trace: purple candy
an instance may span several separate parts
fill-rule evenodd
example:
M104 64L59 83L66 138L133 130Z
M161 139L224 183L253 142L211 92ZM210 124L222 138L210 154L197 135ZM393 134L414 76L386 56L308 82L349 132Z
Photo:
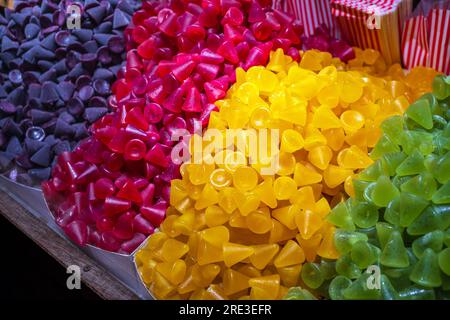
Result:
M78 1L81 11L81 29L67 30L66 6L74 1L34 0L32 1L15 1L15 12L8 9L0 12L0 172L20 183L35 185L48 178L56 155L72 150L80 140L88 136L89 132L88 126L110 111L109 99L112 84L121 68L125 54L125 42L123 38L123 31L131 22L131 16L140 5L136 0L88 0Z

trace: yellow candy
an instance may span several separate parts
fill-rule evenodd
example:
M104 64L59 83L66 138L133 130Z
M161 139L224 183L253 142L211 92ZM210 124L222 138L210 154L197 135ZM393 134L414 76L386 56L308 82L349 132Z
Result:
M283 131L283 133L281 143L281 151L292 153L303 148L304 144L304 140L302 136L298 131L290 129Z
M267 276L260 277L249 279L249 286L251 287L250 298L256 300L273 300L277 298L280 287L280 275L271 275Z
M211 185L215 187L217 189L221 189L229 186L232 182L232 177L229 172L228 172L224 169L218 168L220 169L216 169L211 173L210 177L210 181Z
M277 178L274 182L274 187L273 185L275 196L278 200L286 200L293 196L297 189L297 185L293 178L288 177L285 176Z
M223 285L224 291L227 295L231 295L246 289L249 288L249 277L239 272L235 271L231 269L228 269L224 272L223 277Z
M327 168L332 158L333 154L331 148L327 146L317 146L309 151L308 158L309 161L315 166L319 169L324 170Z
M255 211L249 214L246 218L246 225L248 226L249 230L256 234L264 234L270 231L273 227L273 223L271 218L270 217Z
M313 50L301 52L301 62L297 63L280 49L271 53L269 65L236 70L236 82L228 91L225 99L215 102L219 110L211 113L207 128L216 130L204 132L205 140L198 133L191 138L189 151L195 161L181 165L181 178L172 181L169 207L159 233L153 234L136 256L136 263L140 276L153 295L159 299L282 299L290 286L301 286L300 273L304 262L320 262L321 258L333 260L339 257L333 242L335 229L326 219L332 207L354 194L352 179L362 170L374 163L368 155L381 136L380 124L391 115L402 114L415 97L430 90L435 72L425 68L414 69L406 75L399 65L388 66L378 52L371 49L356 50L356 58L345 64L328 54ZM270 133L263 141L260 132Z
M258 182L258 177L257 173L253 168L249 167L240 167L236 169L236 170L233 174L233 186L242 191L249 191L255 188Z
M303 249L293 240L289 240L286 244L280 251L278 255L274 261L274 265L278 268L290 266L303 263L305 260Z
M223 244L223 254L224 262L227 267L230 267L239 262L249 257L254 253L254 249L251 247L233 243L227 243Z
M254 255L250 256L250 261L254 267L260 270L264 269L273 259L278 252L279 250L279 245L275 244L265 244L261 245L253 246L254 251Z

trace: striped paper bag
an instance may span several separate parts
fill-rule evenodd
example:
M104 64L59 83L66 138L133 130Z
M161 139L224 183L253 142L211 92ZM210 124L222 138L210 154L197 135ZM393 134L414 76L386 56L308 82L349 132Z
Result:
M331 0L331 5L332 13L340 30L342 37L352 45L359 47L363 49L370 48L379 50L388 64L401 63L401 35L403 23L412 10L412 0Z
M317 28L325 26L329 31L331 36L338 37L338 30L336 27L331 13L330 0L273 0L273 7L275 8L291 14L304 25L304 35L307 37L314 35Z
M446 74L450 74L450 0L440 1L422 0L411 18L406 21L402 36L402 53L404 66L409 69L418 66L423 66L430 67Z

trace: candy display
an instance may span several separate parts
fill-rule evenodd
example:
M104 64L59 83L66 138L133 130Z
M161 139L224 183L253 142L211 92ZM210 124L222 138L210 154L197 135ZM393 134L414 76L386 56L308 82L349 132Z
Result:
M186 129L192 132L207 125L211 111L217 108L213 103L217 100L223 98L230 84L234 82L236 66L246 68L267 63L271 48L282 48L295 59L299 59L298 50L293 49L300 44L301 29L290 16L261 5L258 1L240 2L203 2L203 7L193 2L174 1L167 4L155 2L144 2L142 8L133 15L133 27L125 30L129 49L124 77L116 82L112 88L113 96L109 103L114 104L115 112L102 118L94 124L91 137L72 153L63 153L53 171L52 179L43 185L43 190L57 222L74 241L80 245L91 244L110 251L130 254L163 220L168 206L171 180L180 177L179 166L170 159L171 150L177 141L172 141L172 136L177 130Z
M340 257L333 244L335 227L326 218L332 207L341 202L347 192L352 195L351 178L359 170L372 165L373 161L366 152L379 140L378 124L391 115L402 115L413 94L405 79L391 80L397 75L395 66L384 71L385 79L358 70L358 63L347 65L327 53L312 50L303 53L299 64L279 49L271 53L271 59L266 67L254 66L246 72L238 67L236 71L236 83L228 91L226 99L215 102L220 111L212 111L206 135L214 129L215 141L225 142L224 146L210 150L207 141L196 142L201 136L193 135L189 141L191 160L181 166L182 178L173 180L171 185L170 204L165 221L161 225L161 232L151 236L146 246L137 253L136 258L140 274L151 292L157 299L279 299L285 295L288 288L299 284L299 273L316 274L314 262L320 257L333 260ZM249 131L237 131L237 141L228 141L227 132L232 129L276 129L280 139L264 145L258 140L252 142ZM370 59L374 51L361 52L369 70L376 70L378 55ZM420 76L430 81L415 81L424 84L423 90L431 90L431 79L435 72L425 69ZM321 281L312 277L302 280L318 288ZM264 150L263 156L255 150L255 145ZM204 144L204 149L199 150L194 146ZM418 76L413 71L410 76Z
M138 6L135 0L105 1L78 1L77 6L82 12L80 18L80 26L76 29L67 29L66 16L71 1L40 1L16 1L15 11L5 10L4 16L0 16L0 84L0 170L13 180L26 185L37 185L49 178L52 164L55 157L63 152L72 150L78 141L88 136L88 127L109 111L108 99L111 92L110 88L118 73L125 58L124 29L130 22L131 16Z
M412 0L371 1L311 0L19 0L0 11L0 188L16 199L57 233L65 235L142 298L208 300L269 300L450 299L450 86L447 27L450 17L450 0L422 0L412 15Z
M404 116L392 116L381 124L383 134L370 155L376 162L361 172L353 183L354 194L352 198L337 205L327 217L327 221L338 227L334 237L335 246L340 255L331 272L322 268L320 264L311 263L306 271L306 265L303 266L302 275L304 282L309 288L316 289L320 286L324 289L328 288L327 294L332 299L448 299L450 287L449 251L450 240L450 177L448 167L450 163L450 137L449 112L450 78L440 75L433 80L433 93L426 94L409 106ZM378 290L365 284L371 281L371 273L364 270L374 266L378 268L380 276Z

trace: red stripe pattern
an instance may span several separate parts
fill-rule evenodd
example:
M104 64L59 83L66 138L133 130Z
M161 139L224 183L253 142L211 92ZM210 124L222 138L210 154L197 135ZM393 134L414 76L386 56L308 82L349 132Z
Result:
M337 38L339 34L334 21L333 17L331 13L330 0L273 0L273 7L282 10L291 14L303 24L305 36L312 36L317 28L322 25L326 26L330 32L330 35Z
M449 35L450 21L450 0L447 7L434 8L429 11L427 15L421 15L415 16L406 21L402 36L402 47L403 63L405 67L409 69L418 66L426 66L450 75L450 39Z
M400 51L401 40L399 36L401 33L401 27L406 16L412 11L412 0L331 0L331 10L344 39L352 45L362 48L372 48L380 51L389 64L399 62L401 62Z

